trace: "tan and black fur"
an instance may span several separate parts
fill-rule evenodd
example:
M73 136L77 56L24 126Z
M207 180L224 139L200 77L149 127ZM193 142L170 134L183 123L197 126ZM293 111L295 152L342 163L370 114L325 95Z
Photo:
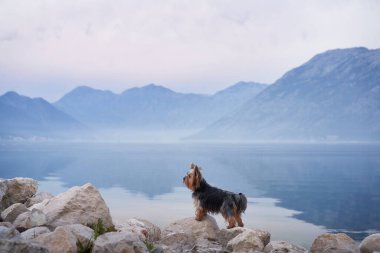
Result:
M186 176L183 179L183 183L193 192L192 196L196 210L196 220L200 221L208 213L216 214L220 212L228 224L228 228L233 228L237 225L243 227L244 225L241 218L241 214L247 209L247 200L244 194L238 192L238 194L220 189L209 185L203 177L201 172L201 168L194 164L191 164L190 169Z

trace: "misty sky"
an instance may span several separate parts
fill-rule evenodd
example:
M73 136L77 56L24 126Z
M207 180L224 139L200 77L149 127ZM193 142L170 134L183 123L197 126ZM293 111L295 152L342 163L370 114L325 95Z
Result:
M331 0L319 1L217 0L171 0L114 0L66 0L62 1L26 0L0 0L0 94L10 90L34 97L43 97L53 102L76 86L82 85L111 90L117 93L134 86L142 86L149 83L157 83L181 92L212 93L241 80L271 83L282 76L286 71L303 63L316 54L330 49L363 46L370 48L380 48L380 1L359 0L355 1Z

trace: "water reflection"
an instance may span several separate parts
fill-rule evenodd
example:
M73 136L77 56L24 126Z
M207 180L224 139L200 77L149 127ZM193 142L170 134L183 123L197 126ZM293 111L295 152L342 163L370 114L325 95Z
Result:
M0 147L0 177L9 178L17 176L32 177L40 180L42 188L58 193L72 186L91 182L100 189L111 206L116 217L121 213L138 214L138 210L170 210L166 217L151 217L159 224L160 220L171 219L177 214L179 218L193 214L190 192L182 187L181 179L186 171L190 162L196 162L204 167L204 174L210 183L229 190L243 192L258 203L250 203L247 214L254 227L271 228L283 239L288 236L293 236L289 241L294 241L298 238L311 238L312 231L321 231L323 226L330 230L348 231L351 236L359 240L365 236L369 230L380 231L380 162L380 147L375 145L218 145L206 144L198 145L182 144L154 145L108 144L96 145L74 144L67 145L46 144L44 145L8 145ZM282 215L274 216L267 210L281 210ZM283 220L274 217L287 217L287 223L283 224ZM270 206L266 205L264 199L271 199ZM266 208L261 217L258 213ZM307 229L305 224L314 228Z

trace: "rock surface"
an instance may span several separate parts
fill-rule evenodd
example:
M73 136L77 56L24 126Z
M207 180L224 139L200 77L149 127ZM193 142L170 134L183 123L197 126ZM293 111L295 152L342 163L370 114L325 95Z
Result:
M129 232L111 232L102 235L98 237L94 243L94 247L92 253L123 253L127 252L140 253L149 253L144 243L140 240L138 236Z
M51 231L46 227L34 227L36 228L32 228L25 231L20 234L21 238L25 240L31 240L37 237L42 234L46 233L50 233Z
M138 219L134 218L135 219L129 219L122 223L120 223L116 225L115 226L118 231L125 231L142 235L143 239L146 239L151 242L159 241L161 238L161 229L156 225L146 220L142 219Z
M47 220L46 216L42 211L37 209L32 209L34 210L30 211L20 214L16 219L13 224L15 227L19 228L23 228L27 229L40 226L43 226L47 224Z
M46 248L39 245L29 243L25 241L19 240L0 239L0 252L3 253L10 252L31 253L49 253L49 252Z
M34 205L42 202L47 199L47 200L52 198L54 197L51 193L47 192L39 192L25 202L26 207L30 207Z
M253 229L238 227L234 227L236 228L228 229L221 229L218 234L218 239L221 244L225 247L230 240L234 238L238 235L246 231L252 231L256 236L260 238L264 245L264 246L268 244L270 241L271 234L268 232L263 230L257 229Z
M58 228L55 230L60 229L64 230L73 234L77 240L79 240L83 243L84 243L92 239L93 239L94 233L93 229L90 228L81 224L74 224L70 225L67 225L58 227Z
M12 179L0 179L0 211L4 210L13 204L18 203L24 203L36 193L38 185L36 180L29 178L14 178Z
M1 226L0 229L0 238L5 239L7 239L18 238L20 234L14 227L9 227Z
M7 208L2 212L1 213L1 217L4 221L9 222L14 222L19 215L25 212L27 212L29 211L24 204L18 203L12 205Z
M47 202L45 206L42 207L42 211L47 215L47 222L50 227L55 227L72 224L81 224L85 225L90 224L96 224L100 218L106 228L113 226L112 219L108 208L104 200L96 188L91 184L88 183L80 187L74 187L65 192L54 197Z
M290 243L285 241L272 241L267 245L265 246L264 251L266 253L286 253L290 252L295 253L307 253L308 251L304 248Z
M232 239L227 243L227 248L229 251L238 252L261 251L263 251L264 247L264 242L259 238L257 233L255 231L251 230L247 230L243 232L242 232Z
M323 234L317 237L314 241L311 247L310 252L313 253L321 253L325 252L334 253L355 253L356 251L355 241L345 234L343 233L339 233L337 234Z
M375 251L376 251L380 252L380 233L376 233L378 234L373 234L367 237L363 240L359 246L360 252L363 253L371 253Z
M176 221L168 226L162 233L163 238L169 235L177 233L183 233L188 234L197 238L202 238L215 241L218 239L218 234L219 228L214 218L208 215L204 217L203 221L196 221L193 217L180 220Z
M32 242L42 245L47 248L50 253L77 253L76 238L71 232L61 228L58 228L53 231L55 232L45 233L40 235L33 239L32 238Z

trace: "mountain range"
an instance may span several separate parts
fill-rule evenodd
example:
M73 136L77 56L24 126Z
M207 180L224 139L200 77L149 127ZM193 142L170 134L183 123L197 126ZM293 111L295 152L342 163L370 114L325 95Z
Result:
M371 50L362 48L337 49L318 54L304 64L289 71L271 85L249 82L240 82L212 95L179 93L159 85L151 84L143 87L127 89L120 94L84 86L78 87L68 93L56 102L51 104L41 98L32 99L10 91L0 97L0 134L1 138L37 136L52 138L92 138L138 140L144 138L154 141L148 133L156 133L164 140L177 131L176 138L183 138L199 141L359 141L380 141L380 49Z
M368 141L380 139L380 49L372 50L366 48L335 49L317 55L306 63L290 71L262 92L245 103L234 113L226 116L217 121L194 137L198 138L219 140L223 139L246 140L307 140L311 141L318 140L363 140Z

